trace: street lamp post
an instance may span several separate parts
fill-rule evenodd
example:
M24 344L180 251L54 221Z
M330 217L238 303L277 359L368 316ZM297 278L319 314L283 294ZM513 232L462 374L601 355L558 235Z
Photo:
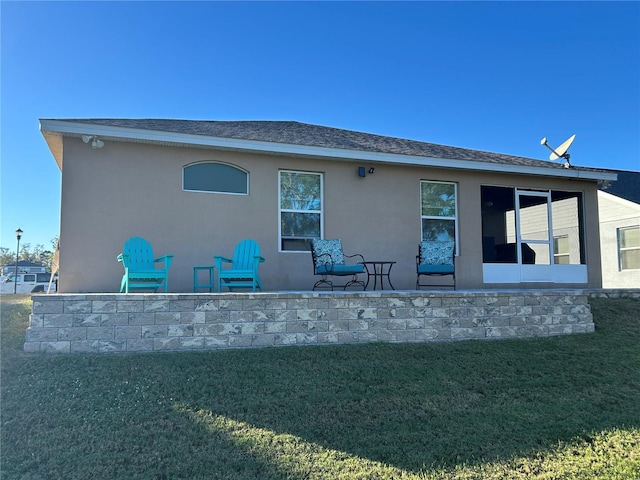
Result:
M19 253L19 247L20 241L23 231L19 228L15 231L17 240L16 261L15 268L14 289L14 294L18 293L17 292L18 269Z

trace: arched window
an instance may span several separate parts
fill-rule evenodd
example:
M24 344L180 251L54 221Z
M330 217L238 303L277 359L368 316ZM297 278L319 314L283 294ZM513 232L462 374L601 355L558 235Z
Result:
M183 168L183 189L186 191L193 191L248 195L249 179L248 172L237 167L228 164L216 162L202 162L188 165Z

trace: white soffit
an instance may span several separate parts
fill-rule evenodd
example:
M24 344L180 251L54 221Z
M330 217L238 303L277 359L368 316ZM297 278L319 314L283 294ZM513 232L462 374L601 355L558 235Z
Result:
M63 136L78 137L82 135L95 135L104 139L110 138L115 141L130 141L144 143L258 152L265 154L277 154L332 159L357 160L388 164L431 167L519 174L560 177L590 180L616 180L618 176L614 173L578 170L574 168L564 169L505 164L480 161L461 160L366 151L290 144L262 141L217 137L143 129L99 125L90 123L72 122L61 120L40 120L40 128L43 133L58 133Z

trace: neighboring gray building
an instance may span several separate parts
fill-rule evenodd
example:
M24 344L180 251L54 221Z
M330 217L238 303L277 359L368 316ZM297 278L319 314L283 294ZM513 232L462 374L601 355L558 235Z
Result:
M611 170L618 175L618 180L614 182L601 182L598 194L598 210L600 221L601 254L602 270L602 282L604 288L640 288L640 172Z
M46 272L46 268L41 264L35 263L28 261L20 260L22 261L18 261L18 273L42 273ZM3 276L15 273L16 269L16 263L14 263L7 265L2 266L1 273Z

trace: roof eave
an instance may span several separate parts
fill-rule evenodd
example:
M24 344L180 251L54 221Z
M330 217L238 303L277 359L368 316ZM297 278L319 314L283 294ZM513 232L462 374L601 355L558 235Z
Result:
M62 120L40 120L40 128L58 164L62 170L61 148L56 152L48 138L55 138L56 134L61 136L78 137L85 135L95 135L104 140L108 138L117 141L129 141L154 144L186 146L241 151L250 151L260 153L289 155L331 159L356 160L388 164L506 173L558 177L589 180L617 180L617 175L612 173L572 168L563 169L509 164L408 155L290 144L253 140L217 137L143 129L99 125L91 123L69 122Z

